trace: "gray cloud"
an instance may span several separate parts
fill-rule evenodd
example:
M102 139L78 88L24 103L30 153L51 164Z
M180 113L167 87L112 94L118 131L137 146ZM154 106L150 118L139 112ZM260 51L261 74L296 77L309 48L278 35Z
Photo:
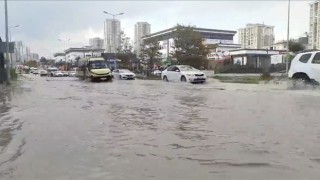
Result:
M236 30L248 23L263 23L275 26L276 39L281 39L285 37L286 31L286 20L287 16L286 11L287 1L66 1L9 1L9 21L10 25L14 25L18 24L22 27L13 31L15 39L22 39L26 44L30 45L33 51L37 51L46 55L50 52L43 50L44 48L56 51L63 49L62 43L56 40L64 36L73 36L72 41L67 45L72 46L84 46L88 41L89 36L97 35L102 36L104 19L111 17L101 12L105 10L114 13L124 12L125 14L120 17L122 27L129 36L133 37L134 25L136 21L145 21L150 22L152 33L174 25L178 23L195 25L201 27L232 30ZM308 22L309 8L308 3L313 1L292 1L292 9L291 36L296 37L308 30ZM4 37L4 28L0 28L0 36ZM4 27L4 18L0 18L1 27ZM0 2L0 9L3 9L3 2Z

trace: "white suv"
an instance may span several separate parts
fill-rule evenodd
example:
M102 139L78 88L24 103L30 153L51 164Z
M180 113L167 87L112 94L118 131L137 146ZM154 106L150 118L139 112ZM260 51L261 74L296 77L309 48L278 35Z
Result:
M314 52L309 52L301 53L295 56L291 63L290 69L288 73L288 77L297 80L301 79L302 80L306 83L310 83L319 84L320 82L320 51L312 51Z

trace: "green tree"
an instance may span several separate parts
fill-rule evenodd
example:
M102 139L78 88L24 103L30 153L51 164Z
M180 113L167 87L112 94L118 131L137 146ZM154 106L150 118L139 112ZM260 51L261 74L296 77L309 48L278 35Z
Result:
M32 67L36 67L34 68L38 67L38 65L37 61L33 60L32 61L28 61L24 63L24 66Z
M294 53L304 50L305 48L301 43L293 41L294 40L290 40L289 43L289 51L293 52Z
M177 29L175 38L174 39L174 51L172 54L173 57L176 58L179 64L183 64L192 66L196 68L200 68L205 66L206 64L206 57L208 53L208 49L204 46L203 41L203 40L200 33L196 32L194 27L190 26L185 26L177 25Z
M152 68L154 64L160 64L161 60L161 57L162 53L160 52L161 48L161 47L158 41L154 40L152 41L145 43L147 44L142 45L140 51L140 56L139 54L140 59L144 61L147 64L148 68Z
M121 40L119 48L117 50L117 58L121 60L121 66L122 64L123 68L127 68L131 69L132 64L131 63L131 55L133 52L133 47L131 41L130 43L130 38L126 36L126 34L122 31L121 30L120 37Z

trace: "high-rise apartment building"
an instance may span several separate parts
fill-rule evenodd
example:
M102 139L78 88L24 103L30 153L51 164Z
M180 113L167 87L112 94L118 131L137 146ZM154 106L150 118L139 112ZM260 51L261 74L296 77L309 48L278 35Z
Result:
M97 37L89 39L89 44L92 48L97 49L103 49L104 47L103 48L104 40L102 38Z
M238 29L238 36L239 42L237 43L241 44L242 48L257 49L261 49L267 47L271 47L274 42L274 26L270 26L262 24L247 24L245 28L242 28Z
M134 45L134 49L139 56L140 52L140 48L141 50L140 46L142 45L142 37L143 37L150 34L151 28L150 24L146 22L138 22L135 24L135 28Z
M104 23L104 38L105 52L110 53L115 53L119 47L120 45L121 40L120 33L121 35L121 30L120 21L116 19L106 19L106 21Z
M319 5L319 1L316 1L310 4L310 11L309 28L309 34L308 41L310 50L311 49L320 49L320 26L319 21L320 23L319 16L320 10Z

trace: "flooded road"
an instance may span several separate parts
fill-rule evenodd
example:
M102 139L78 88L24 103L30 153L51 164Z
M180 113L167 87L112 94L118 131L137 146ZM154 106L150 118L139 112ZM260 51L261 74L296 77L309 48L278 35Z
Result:
M115 80L108 83L91 83L80 81L75 78L44 78L28 75L16 87L8 88L1 86L0 95L0 179L42 179L110 179L114 180L141 179L270 179L320 179L320 90L290 90L284 85L267 85L225 84L211 79L207 84L197 85L144 80L124 81Z

